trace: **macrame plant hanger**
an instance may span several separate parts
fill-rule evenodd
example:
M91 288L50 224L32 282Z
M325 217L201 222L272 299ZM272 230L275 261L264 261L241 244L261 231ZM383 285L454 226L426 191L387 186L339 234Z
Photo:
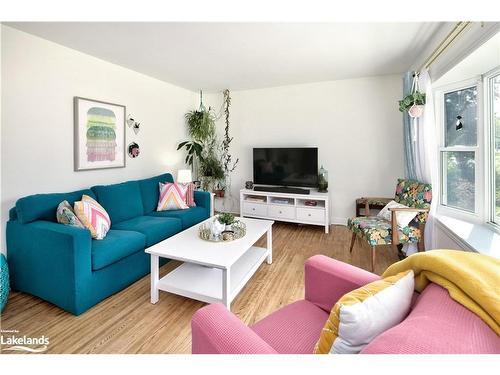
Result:
M422 113L420 112L417 116L413 115L412 114L412 110L418 112L418 110L416 100L414 100L413 106L409 108L408 112L411 119L412 138L413 142L416 142L417 138L417 134L416 127L418 123L418 119ZM413 76L413 78L411 90L411 94L413 94L418 91L419 91L419 72L415 72Z
M200 102L199 111L203 112L207 110L206 109L203 103L203 93L201 89L200 92Z

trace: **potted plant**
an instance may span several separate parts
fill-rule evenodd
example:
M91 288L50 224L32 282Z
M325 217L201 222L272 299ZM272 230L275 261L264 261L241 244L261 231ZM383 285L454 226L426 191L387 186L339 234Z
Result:
M223 180L221 180L216 183L214 190L215 197L222 198L224 198L225 194L226 187Z
M205 156L200 159L199 172L202 177L202 187L206 190L213 190L217 182L224 179L224 171L222 165L220 161L214 153L210 152Z
M416 90L416 91L408 95L399 101L399 111L404 112L408 112L409 116L413 118L418 118L423 114L426 96L425 93L421 93L420 91Z
M231 225L235 222L235 218L233 214L229 213L222 213L218 215L218 222L225 225L225 230L229 231L230 229L231 231Z

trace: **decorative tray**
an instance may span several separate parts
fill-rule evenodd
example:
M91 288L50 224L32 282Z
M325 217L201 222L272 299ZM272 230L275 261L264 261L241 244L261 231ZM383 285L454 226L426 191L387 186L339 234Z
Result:
M210 222L200 225L199 230L199 237L204 240L212 242L228 242L239 239L245 236L246 232L246 226L243 222L236 220L230 226L226 226L221 232L221 226L213 223L215 222Z

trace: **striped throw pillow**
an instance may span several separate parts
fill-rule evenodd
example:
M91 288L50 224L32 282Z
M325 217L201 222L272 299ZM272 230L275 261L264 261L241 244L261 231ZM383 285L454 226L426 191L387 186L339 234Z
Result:
M407 315L410 309L414 290L414 272L410 270L368 284L350 292L341 297L332 309L329 317L325 324L314 350L315 354L357 354L378 335L400 323Z
M111 225L111 221L109 216L105 209L96 201L87 195L83 195L81 201L74 202L74 211L78 218L87 229L89 229L93 238L100 240L104 238L109 230Z
M187 185L186 188L187 189L186 194L186 201L185 199L186 204L190 207L196 207L196 205L194 199L194 185L191 181L190 183L182 184L180 185Z
M188 188L187 185L189 184L166 183L164 184L160 182L159 185L160 194L159 195L159 199L157 207L157 211L175 210L182 209L188 209L189 207L186 203L186 197Z

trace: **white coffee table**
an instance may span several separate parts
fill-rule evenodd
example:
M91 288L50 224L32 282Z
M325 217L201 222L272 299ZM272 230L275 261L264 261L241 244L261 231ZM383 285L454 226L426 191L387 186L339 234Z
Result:
M146 249L147 253L151 254L151 303L158 303L160 290L209 303L222 302L229 310L230 304L265 260L268 264L272 264L272 227L273 221L247 218L237 218L246 224L246 234L243 238L228 242L212 242L199 239L198 228L203 222L173 236ZM159 257L172 259L185 262L160 279L159 274ZM267 232L267 248L253 246L257 241ZM204 222L214 220L213 216Z

